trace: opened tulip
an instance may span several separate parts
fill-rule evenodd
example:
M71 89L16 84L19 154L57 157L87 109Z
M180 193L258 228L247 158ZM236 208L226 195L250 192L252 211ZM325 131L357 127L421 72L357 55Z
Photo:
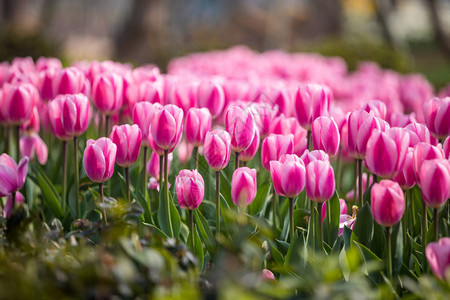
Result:
M407 190L412 188L416 183L416 180L414 171L413 158L413 151L414 149L410 147L406 155L403 167L393 179L393 181L398 182L401 187L403 190Z
M426 124L428 128L433 136L439 139L443 139L450 135L450 96L442 99L437 98L433 98L427 102L423 104L423 110Z
M314 149L318 150L322 150L326 152L329 156L334 157L338 153L340 141L340 137L339 130L336 123L332 118L328 117L319 117L314 120L312 124L312 137Z
M327 116L329 112L329 108L332 96L329 88L325 86L316 84L308 84L300 86L295 92L294 95L295 114L301 126L308 130L311 130L312 122L317 118L321 116Z
M207 108L214 119L218 117L221 113L224 107L225 99L224 92L222 86L218 84L211 81L203 81L198 85L196 93L197 103L198 107L202 107Z
M307 147L307 130L302 127L299 123L298 120L292 117L287 119L285 115L281 114L281 115L277 117L271 122L270 133L286 135L293 134L294 138L293 143L294 141L294 148L293 153L300 157L303 154Z
M90 85L84 73L75 67L70 67L61 70L57 80L56 81L56 95L61 94L75 94L82 93L89 96L90 90Z
M371 208L374 219L377 223L383 226L390 227L398 223L401 219L405 210L405 203L404 194L399 184L390 180L383 180L378 183L376 183L372 186L371 193Z
M205 186L203 178L197 170L181 170L176 178L175 185L178 203L181 209L186 209L191 210L195 209L200 206L204 196L204 190Z
M262 146L261 157L262 162L263 166L266 170L270 170L270 162L279 160L282 155L287 154L293 154L294 145L293 144L293 135L291 134L287 135L287 136L279 134L271 134L263 140Z
M260 137L259 130L257 127L255 130L255 135L251 144L246 150L242 151L239 155L239 160L245 164L254 158L259 148L260 144Z
M154 119L150 127L150 132L153 140L158 147L171 153L176 146L177 146L181 139L183 126L183 111L178 107L172 104L163 106L163 108L155 113Z
M444 159L444 154L441 148L436 147L426 143L421 143L417 144L414 148L413 153L413 164L416 181L420 187L421 185L421 180L420 176L422 164L427 160L438 159Z
M232 177L231 190L231 197L233 202L236 206L243 207L248 206L254 199L256 195L257 190L256 175L256 169L250 169L247 167L242 167L235 170Z
M437 242L433 242L429 243L425 250L427 259L430 266L435 276L442 280L450 280L450 237L443 237Z
M95 78L93 85L92 95L93 101L97 109L103 114L107 116L110 116L116 113L121 109L123 102L123 79L120 75L113 73L103 73Z
M22 188L25 182L26 177L28 172L28 164L29 160L28 157L25 157L20 160L18 165L9 155L4 153L5 154L0 155L0 197L4 197L14 193Z
M267 103L253 103L250 107L255 120L256 125L259 130L259 134L262 139L266 137L271 133L270 129L271 123L275 117L278 111Z
M392 178L398 174L402 170L408 149L409 143L409 135L405 129L396 127L390 129L385 133L378 130L373 131L372 135L368 141L366 155L366 160L365 160L367 168L373 173L383 178Z

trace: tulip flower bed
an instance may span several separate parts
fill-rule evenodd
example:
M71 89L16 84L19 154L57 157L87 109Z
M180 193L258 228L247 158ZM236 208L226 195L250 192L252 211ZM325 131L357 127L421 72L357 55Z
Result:
M172 60L165 75L152 65L138 67L112 62L78 62L66 68L55 58L15 58L12 63L0 63L0 123L2 128L0 144L0 191L2 215L0 225L0 298L198 298L242 299L293 298L447 298L450 294L450 244L449 231L450 161L450 99L447 87L436 97L431 86L421 75L402 75L366 62L351 74L341 59L309 54L290 54L274 51L259 54L242 47L227 50L196 54Z

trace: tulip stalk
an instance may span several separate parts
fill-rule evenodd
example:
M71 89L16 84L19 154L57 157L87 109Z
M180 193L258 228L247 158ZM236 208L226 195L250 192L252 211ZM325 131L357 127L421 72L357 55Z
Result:
M239 168L239 152L235 152L235 170Z
M423 270L426 270L427 265L427 261L425 251L426 244L427 224L427 207L425 203L425 202L422 201L423 212L422 215L422 252L423 266Z
M103 205L104 202L104 196L103 183L99 183L99 188L100 200ZM106 225L107 223L107 218L105 209L103 209L102 212L103 218Z
M433 211L434 229L434 241L436 241L437 243L439 236L439 223L438 208L434 208Z
M105 137L109 136L109 130L110 116L106 115L105 118Z
M130 168L126 167L125 166L124 171L126 183L126 196L127 202L130 202L130 189L129 182L130 184L129 175L129 169Z
M66 192L67 186L67 158L68 142L66 141L62 141L62 187L62 200L65 205L66 201L66 197L67 191Z
M169 197L168 180L168 150L164 150L164 177L165 195L166 197L165 202L168 219L169 232L171 237L173 237L173 231L170 214L170 205L169 201L170 201Z
M198 159L199 161L198 152L198 147L196 146L192 148L194 149L193 150L192 155L194 159L194 169L198 170Z
M162 193L163 185L162 187L164 172L164 156L162 155L160 155L160 166L159 171L160 169L159 184L160 193Z
M216 235L217 237L220 233L220 171L216 171Z
M5 151L3 152L12 154L11 151L10 147L11 141L11 133L10 126L5 125L7 126L4 127L6 140Z
M294 208L294 203L293 198L289 198L289 225L290 239L291 243L293 241L294 229L294 214L293 216Z
M319 233L319 248L321 252L323 248L323 229L322 212L322 207L323 203L322 202L318 202L318 215Z
M20 158L20 125L18 125L14 127L15 132L16 146L16 161L19 162Z
M79 191L79 176L78 147L78 137L74 136L73 140L74 144L74 155L75 175L75 188L74 186L75 194L76 209L77 217L81 218L80 214L80 210Z
M389 280L392 281L392 252L391 233L391 227L386 227L386 232L385 230L386 238L386 243L387 247L386 252L387 258L386 267L388 275Z
M337 159L336 176L336 186L339 191L341 187L341 182L342 164L342 149L340 146L339 149Z
M189 219L189 228L190 232L189 237L189 244L191 248L192 251L194 251L194 225L193 214L193 210L189 209L188 211Z
M147 197L148 191L147 186L148 176L146 168L147 164L147 157L148 147L146 146L144 146L143 159L143 182L142 184L144 200L145 198L147 201ZM149 210L151 213L151 203L148 199Z
M362 185L363 187L362 161L361 159L357 159L356 161L358 172L358 200L361 208L362 206L363 208L363 198Z
M273 207L273 227L274 233L276 233L277 227L277 207L279 198L277 193L274 190L273 204L272 209Z
M311 151L310 147L312 143L311 142L312 131L311 130L307 130L307 147L306 149L310 151Z

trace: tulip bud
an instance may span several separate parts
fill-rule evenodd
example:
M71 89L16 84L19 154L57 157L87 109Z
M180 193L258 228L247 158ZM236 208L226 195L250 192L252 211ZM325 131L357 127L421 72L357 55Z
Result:
M306 167L306 193L309 199L315 202L324 202L330 199L334 195L335 189L335 183L334 172L329 162L321 161L317 160L309 163Z
M186 114L191 107L195 107L195 93L196 87L193 82L186 82L187 78L176 82L171 88L169 95L169 103L173 104L182 109L182 111Z
M428 129L425 125L418 123L414 123L407 125L405 128L410 136L410 141L409 145L410 147L414 147L416 145L421 142L427 143L429 144L431 140L430 137L430 133Z
M72 136L78 136L84 133L88 127L89 121L89 108L90 110L89 99L85 95L81 94L75 94L73 95L64 95L58 97L63 97L61 122L65 132L65 134Z
M425 251L427 259L431 269L435 275L437 277L442 280L450 280L450 271L449 273L450 265L450 237L443 237L437 242L432 242L428 244Z
M438 208L444 205L450 196L450 162L445 159L436 159L432 160L428 160L424 161L420 169L419 176L421 184L423 199L427 206L434 208Z
M286 154L281 156L279 161L270 161L270 171L273 183L275 190L279 195L290 198L293 198L301 193L305 186L305 181L306 171L304 163L297 155L293 154Z
M386 106L382 101L378 100L371 100L364 105L363 108L366 112L372 112L375 116L380 118L384 120L386 119L386 114L387 110Z
M215 130L206 133L205 140L203 147L203 152L205 159L210 167L216 171L220 171L226 167L230 159L230 152L231 138L228 132L218 129L220 130Z
M231 149L236 152L240 152L248 148L251 144L254 136L255 126L253 116L251 112L247 109L243 109L236 105L231 105L228 109L226 113L226 118L225 122L226 126L226 131L230 134L231 140Z
M10 125L20 125L31 117L34 108L39 101L39 96L38 92L34 86L28 83L9 84L7 82L3 87L0 97L0 118L1 122Z
M233 174L232 178L231 189L231 197L233 202L236 206L243 207L249 205L254 199L256 195L257 190L256 175L256 169L250 169L247 167L242 167L236 169Z
M41 97L44 101L48 101L52 99L57 95L56 92L57 85L61 71L61 69L50 68L43 71L39 73L39 82L40 80L39 90Z
M336 123L332 118L326 117L320 117L315 119L312 125L312 137L314 149L321 150L325 151L328 155L332 157L336 155L339 149L340 137L339 130Z
M112 177L114 170L114 164L116 157L117 150L117 146L108 138L103 137L96 140L89 139L86 144L87 145L84 151L83 159L83 163L86 174L91 180L98 183L102 183L106 181Z
M420 177L420 172L422 164L427 160L438 159L444 159L444 155L443 150L439 148L423 142L417 144L414 148L413 153L413 164L416 181L420 187L421 186Z
M272 120L276 117L277 109L272 108L269 104L265 103L253 103L250 108L254 117L256 126L259 130L259 135L263 138L267 137L270 133L270 127Z
M151 137L156 145L160 148L172 152L175 147L177 146L181 139L183 126L183 111L178 107L174 105L170 104L163 107L163 108L155 113L155 117L150 126ZM152 144L150 140L150 147Z
M315 84L307 84L301 86L295 91L294 95L295 111L297 119L302 127L306 128L307 130L311 130L312 123L315 119L321 116L327 116L329 112L329 107L332 97L329 88L321 85Z
M254 134L253 140L250 146L245 150L241 152L239 156L239 160L244 162L248 162L253 159L253 158L256 154L259 148L260 144L260 138L259 129L256 128L255 131L255 136Z
M223 110L225 101L225 97L223 89L220 85L215 83L211 81L203 81L198 85L196 93L198 107L203 107L207 108L214 119L218 117Z
M423 110L426 124L428 128L433 136L439 139L443 139L450 135L450 97L448 97L441 99L435 97L423 104Z
M75 94L82 93L89 96L90 91L90 87L89 82L86 78L83 72L75 67L70 67L61 70L57 80L56 78L56 95L61 94Z
M294 141L294 148L293 153L300 157L306 149L307 143L307 131L298 123L297 119L293 118L287 118L282 114L271 121L270 133L286 135L293 134L294 138L293 143Z
M204 108L190 108L187 113L186 118L185 131L186 137L186 141L196 147L203 145L205 138L207 132L210 131L211 127L212 120L211 115L208 109Z
M443 148L444 154L446 159L449 159L450 157L450 137L447 137L444 142L443 144Z
M357 159L363 159L365 158L367 143L371 135L373 130L377 129L379 130L381 129L379 120L373 115L362 110L358 110L353 112L349 115L348 122L348 141L347 145L349 154Z
M204 181L200 173L196 170L181 170L176 178L175 185L178 203L181 209L186 209L193 210L200 206L204 196Z
M139 156L141 144L142 136L141 132L138 126L135 124L131 126L128 124L124 124L126 125L114 126L113 127L110 137L111 140L117 147L116 163L120 166L124 167L128 167L135 163Z
M305 150L305 151L301 157L305 164L306 167L310 162L318 160L328 162L329 164L330 160L328 154L327 154L322 150L314 150L310 152L308 151L310 150Z
M379 183L375 183L371 190L371 210L375 221L379 224L383 226L390 227L394 225L400 221L402 217L405 210L405 203L404 194L398 183L394 182L390 180L383 180Z
M66 95L59 95L48 103L48 116L51 130L53 134L59 139L65 141L70 140L72 137L66 130L63 124L63 112L64 104L66 100Z
M148 139L150 134L149 129L150 125L154 118L155 114L158 110L162 109L162 105L158 103L153 104L148 102L137 102L134 107L132 117L133 123L138 125L141 130L142 136L142 144L146 146L149 145Z
M294 146L293 143L293 136L294 135L290 134L286 136L278 134L271 134L263 140L262 146L261 157L262 162L263 166L266 170L270 170L270 161L275 161L279 160L282 155L287 154L292 154Z
M413 155L413 151L414 149L410 147L406 155L405 160L403 167L400 171L393 179L393 181L398 182L401 187L403 190L407 190L412 188L416 183L415 172L414 174Z
M121 109L123 102L123 78L117 74L111 73L103 73L95 78L93 85L92 93L92 97L95 105L99 111L103 114L108 116L112 115L116 113Z
M270 270L266 269L265 268L262 272L261 278L264 280L276 280L275 276L274 275Z

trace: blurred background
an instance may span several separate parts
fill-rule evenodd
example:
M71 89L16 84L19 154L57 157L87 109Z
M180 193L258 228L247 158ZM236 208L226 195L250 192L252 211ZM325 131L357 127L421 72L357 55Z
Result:
M258 51L281 49L291 52L303 51L342 56L347 62L350 69L354 69L360 60L374 60L383 67L402 72L422 72L438 89L450 81L450 0L240 0L32 0L0 0L0 61L11 60L16 56L56 56L66 64L78 60L100 60L111 59L138 65L148 63L155 63L164 71L171 58L193 52L222 49L241 44Z

